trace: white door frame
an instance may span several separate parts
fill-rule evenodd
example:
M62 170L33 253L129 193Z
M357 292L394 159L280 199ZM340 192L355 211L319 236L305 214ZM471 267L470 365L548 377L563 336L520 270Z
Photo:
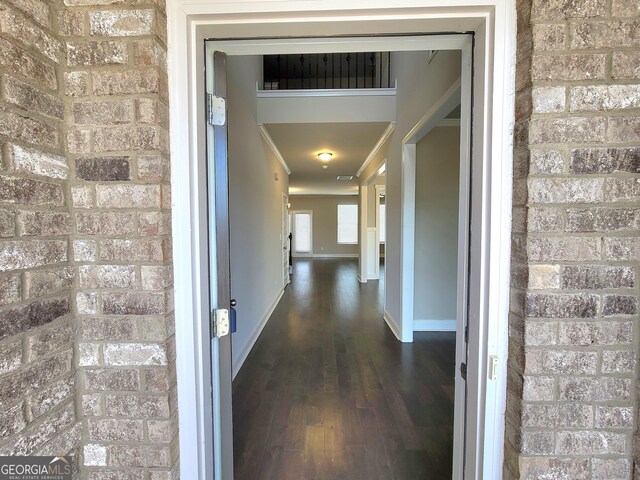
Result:
M466 478L500 479L502 472L506 386L507 324L509 285L510 237L515 45L515 3L511 0L399 0L391 4L386 0L326 0L314 3L307 0L275 1L266 0L248 3L208 0L168 0L169 52L168 56L171 127L171 155L182 167L172 169L173 211L180 214L173 215L178 396L180 412L180 465L183 479L213 479L209 459L213 448L210 420L204 413L211 386L206 370L208 361L201 329L208 315L201 258L207 223L202 208L206 203L203 169L205 147L204 67L203 42L205 38L271 37L283 34L283 23L292 36L334 35L352 33L365 35L391 33L462 31L475 33L474 135L473 148L483 159L483 183L487 188L484 199L483 220L492 219L483 231L482 245L475 258L481 258L479 267L482 287L475 301L479 307L472 319L478 327L470 332L471 356L480 359L477 368L468 372L469 397L467 449L472 454L467 459ZM498 356L499 373L495 381L487 378L488 355ZM334 49L335 39L326 39L318 50ZM281 54L293 42L285 40L277 42ZM248 53L256 54L255 41L244 44ZM308 48L319 43L310 39ZM388 46L380 46L379 51L388 50Z

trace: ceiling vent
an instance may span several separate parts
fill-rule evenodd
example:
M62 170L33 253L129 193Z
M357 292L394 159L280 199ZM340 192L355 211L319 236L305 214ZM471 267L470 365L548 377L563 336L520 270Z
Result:
M342 181L349 181L353 180L354 177L353 176L343 175L339 175L341 176L337 176L337 180Z

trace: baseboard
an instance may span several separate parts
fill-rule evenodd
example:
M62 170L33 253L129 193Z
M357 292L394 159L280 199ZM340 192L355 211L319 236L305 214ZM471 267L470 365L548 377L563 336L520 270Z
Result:
M414 331L456 331L456 320L414 320Z
M358 258L359 254L313 254L313 258Z
M387 324L398 340L401 340L400 335L400 330L399 326L395 320L389 313L387 310L385 310L383 316L384 319Z
M357 279L359 283L367 283L367 279L365 279L363 280L359 272L357 275Z
M237 364L232 366L232 378L235 378L260 335L276 307L284 294L284 289L277 296L260 323L256 326L247 345L238 358Z

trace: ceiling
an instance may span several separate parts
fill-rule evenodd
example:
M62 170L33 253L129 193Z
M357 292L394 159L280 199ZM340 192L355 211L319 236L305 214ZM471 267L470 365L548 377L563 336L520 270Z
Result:
M289 178L290 194L314 194L341 195L358 193L358 183L355 175L388 126L385 122L369 122L365 123L331 123L265 124L265 127L291 171ZM316 154L325 151L333 152L333 158L327 162L321 161ZM349 175L355 177L350 181L338 181L336 177L340 175ZM322 165L327 165L328 169L323 169Z

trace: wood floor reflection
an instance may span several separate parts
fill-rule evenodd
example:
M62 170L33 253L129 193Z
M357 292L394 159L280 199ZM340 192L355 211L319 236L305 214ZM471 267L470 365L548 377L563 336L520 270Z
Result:
M294 262L292 281L233 384L235 479L239 480L336 479L451 479L455 352L455 335L451 333L417 333L414 344L402 344L394 337L383 320L383 278L363 285L356 281L357 263L355 259L299 259Z

